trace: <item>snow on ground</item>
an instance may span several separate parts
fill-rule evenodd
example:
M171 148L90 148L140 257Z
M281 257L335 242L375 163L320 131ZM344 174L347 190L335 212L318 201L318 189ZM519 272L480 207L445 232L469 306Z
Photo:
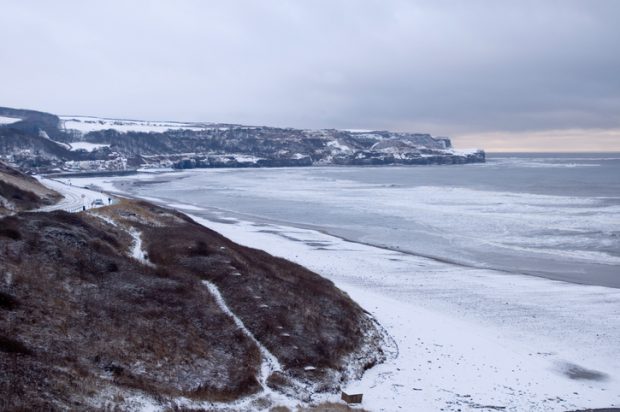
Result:
M248 330L239 317L230 310L215 284L205 280L203 283L209 290L209 291L222 311L232 318L237 327L251 340L256 344L260 351L262 359L261 364L261 370L259 380L264 391L271 391L266 382L271 373L282 370L282 367L276 357L263 345L258 341L252 333Z
M185 204L169 203L168 206L173 208L178 209L188 210L197 211L203 210L205 209L196 206Z
M150 266L155 266L148 259L146 254L142 246L142 237L140 232L135 229L131 229L128 233L132 236L133 240L132 249L132 257L140 262L145 265Z
M341 130L346 131L352 133L369 133L373 132L373 130L367 129L343 129Z
M79 150L85 150L89 152L104 147L108 147L111 145L107 144L101 144L86 142L71 142L70 145L70 150L74 151Z
M0 116L0 125L5 124L10 124L15 123L22 120L21 118L17 118L11 117Z
M237 327L251 340L257 345L261 354L261 369L259 379L263 391L259 394L244 398L238 401L240 407L233 410L243 410L249 406L249 410L256 411L260 410L271 411L271 406L248 405L248 404L258 397L266 396L275 406L285 406L292 410L296 410L298 405L304 403L271 389L267 384L267 379L273 372L282 371L282 366L278 360L247 328L239 317L231 311L216 285L211 282L204 280L203 283L208 289L211 294L222 311L232 318ZM314 402L320 402L326 399L325 395L314 396ZM304 385L296 382L295 382L299 387ZM228 407L220 404L219 406ZM241 404L245 407L241 408Z
M54 180L63 184L69 186L74 182L81 187L92 187L107 192L107 193L116 192L117 190L112 182L116 177L112 176L108 177L90 177L92 178L82 177L77 178L69 177L62 177L54 178ZM94 191L98 190L93 189Z
M206 408L210 410L269 411L273 405L285 406L294 411L301 402L288 396L274 391L266 385L266 380L272 372L282 370L280 363L274 355L255 338L242 322L228 307L216 286L208 281L203 282L209 290L222 310L230 316L238 327L257 344L262 356L261 373L260 380L263 391L251 396L246 397L233 402L218 402L196 401L183 397L178 397L173 400L178 407L197 408ZM106 204L108 198L115 200L109 193L105 193L69 184L70 178L62 181L37 176L38 180L47 187L60 193L65 197L59 203L39 209L41 211L65 210L71 212L76 212L82 210L82 206L86 204L86 209L92 209L100 206L91 206L91 202L97 199L103 199ZM123 394L140 410L156 411L169 409L163 405L159 405L157 401L139 394L127 392ZM144 264L152 266L142 246L142 237L139 231L133 229L128 232L133 239L131 254L134 258ZM115 226L115 222L108 217L95 212L94 215ZM101 178L93 178L93 183L98 183L98 187L101 187ZM326 398L323 396L319 396L314 398L318 402ZM185 205L188 209L197 210L202 210L199 208ZM261 398L267 398L268 402L261 402ZM105 397L101 399L108 399L112 397ZM180 204L176 206L185 206Z
M204 281L202 282L209 291L222 311L232 318L237 327L257 345L261 353L262 358L261 369L259 379L263 390L253 395L247 396L232 402L221 402L199 401L180 396L170 400L179 408L216 411L221 410L225 411L270 412L273 405L286 406L293 412L301 402L273 390L267 386L266 381L272 372L282 370L280 363L274 355L256 339L243 323L230 309L216 286L212 282ZM126 403L136 410L149 411L160 411L171 410L170 405L162 405L159 401L143 395L138 392L126 389L113 388L112 392L103 395L100 403L109 408L106 409L113 409L114 405L108 404L107 400L112 399L117 395L122 395ZM138 242L134 243L134 257L139 258L140 252L135 251L139 246ZM135 237L140 235L135 231L131 234Z
M354 150L352 149L348 145L342 144L340 141L336 140L332 140L334 141L329 141L327 144L327 146L329 146L344 152L351 152Z
M77 130L85 134L89 132L94 131L110 129L114 129L120 132L164 132L168 130L179 129L203 129L204 127L198 124L191 123L152 121L128 120L110 119L84 116L59 116L63 123L65 129Z
M56 210L64 210L70 212L76 212L85 209L100 207L102 206L92 204L97 200L101 200L104 206L108 204L108 198L112 199L108 194L93 190L88 189L81 187L70 185L61 181L37 176L38 180L47 187L54 190L63 195L63 199L56 204L40 208L38 211L46 212Z
M620 329L620 291L612 288L584 286L532 277L506 274L487 270L461 268L406 254L350 242L310 230L246 222L224 223L193 217L198 221L235 241L297 262L331 279L363 307L372 313L394 338L399 348L399 356L369 370L361 381L352 384L344 390L364 393L363 406L373 411L418 410L494 410L500 408L511 411L563 411L575 408L620 406Z
M235 154L231 156L238 162L246 162L255 163L263 158L254 156L251 155L239 154Z
M66 143L57 141L50 138L46 131L42 130L39 130L39 137L43 138L59 146L69 150L72 149L70 145Z
M464 149L447 149L446 152L451 153L457 155L461 155L465 156L474 154L480 151L481 151L481 149L473 148L468 148Z
M145 167L143 168L138 168L137 171L141 173L155 173L172 172L176 170L170 167Z
M127 176L121 176L110 175L106 176L86 177L74 176L76 177L58 177L53 180L69 185L73 182L82 187L91 187L99 189L108 193L118 193L119 189L115 184L127 179ZM139 174L131 177L141 178L139 179L145 181L152 180L157 180L170 174L178 177L191 174L191 172L184 172L176 171L173 169L162 168L152 171L147 169Z
M344 390L364 393L363 407L373 411L417 410L486 411L501 409L511 411L563 411L582 408L620 406L620 321L620 289L586 286L488 270L460 267L404 253L347 241L315 231L270 224L237 221L222 213L221 218L208 220L193 216L199 222L239 243L258 248L301 264L332 280L378 320L394 338L399 348L398 356L369 370L359 382L352 383ZM174 203L173 207L200 214L200 206ZM111 180L99 178L91 184L111 186ZM291 405L291 399L282 398L282 403ZM244 399L239 405L249 405L250 399ZM335 396L328 400L339 401Z

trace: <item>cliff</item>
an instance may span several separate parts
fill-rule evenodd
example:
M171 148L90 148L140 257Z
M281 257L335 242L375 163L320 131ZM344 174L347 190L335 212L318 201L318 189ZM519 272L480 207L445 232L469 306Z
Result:
M484 162L485 154L480 150L464 152L453 149L449 138L416 133L400 133L384 131L322 130L309 130L228 124L133 121L72 116L59 117L38 112L0 108L0 116L19 120L0 124L0 157L30 170L49 171L55 169L79 171L84 170L123 170L141 167L167 167L184 168L207 167L271 167L325 165L389 165L394 164L415 165Z

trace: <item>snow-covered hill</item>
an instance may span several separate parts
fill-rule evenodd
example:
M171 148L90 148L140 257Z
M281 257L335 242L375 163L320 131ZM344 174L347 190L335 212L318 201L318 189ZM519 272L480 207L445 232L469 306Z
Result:
M203 128L200 125L192 123L170 122L131 120L110 119L86 116L58 116L61 120L63 129L68 130L76 130L84 134L91 132L112 129L125 133L130 132L162 133L170 130L185 129L190 129L199 130Z
M416 165L485 162L485 153L480 150L460 151L453 148L448 137L434 137L429 134L363 130L301 129L214 123L196 123L165 121L149 121L101 118L84 116L58 116L32 111L0 108L0 117L21 120L8 124L0 124L0 157L11 162L40 170L58 169L75 171L112 170L123 170L127 168L150 167L196 168L205 167L280 167L322 165Z
M0 116L0 125L5 124L10 124L15 123L22 120L21 118L10 117Z

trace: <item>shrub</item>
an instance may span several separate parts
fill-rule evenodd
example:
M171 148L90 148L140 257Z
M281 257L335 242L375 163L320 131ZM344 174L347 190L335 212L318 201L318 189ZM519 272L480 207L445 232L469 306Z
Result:
M16 308L18 306L18 302L16 298L9 294L0 291L0 308L8 310L12 310Z
M27 355L31 355L32 351L26 347L23 343L10 337L5 336L0 333L0 351L8 353L13 353Z

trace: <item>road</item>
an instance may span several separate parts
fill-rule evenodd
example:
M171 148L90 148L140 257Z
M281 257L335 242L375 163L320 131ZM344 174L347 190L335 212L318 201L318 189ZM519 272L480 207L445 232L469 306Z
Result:
M57 210L64 210L70 212L77 212L94 208L101 207L109 203L109 198L113 203L116 199L111 196L111 195L82 187L74 186L65 184L56 180L37 176L38 180L47 187L54 190L63 195L63 199L53 205L42 207L36 211L47 212ZM92 203L99 198L104 204L97 206Z

